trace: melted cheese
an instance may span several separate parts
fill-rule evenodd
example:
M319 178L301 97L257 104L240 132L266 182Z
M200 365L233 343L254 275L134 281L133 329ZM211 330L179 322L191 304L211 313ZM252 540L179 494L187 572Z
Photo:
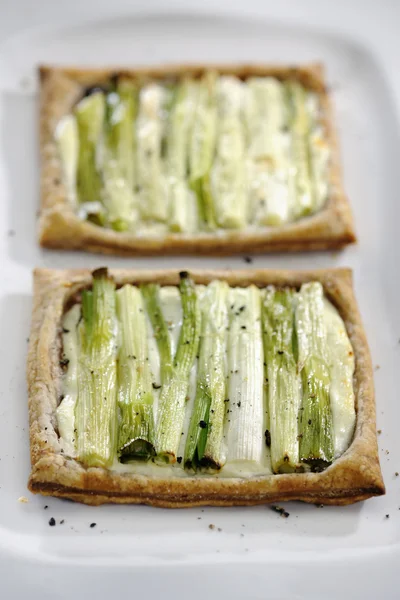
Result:
M347 334L344 323L336 309L328 300L324 298L325 315L328 343L331 358L330 371L331 382L330 389L331 407L333 423L335 458L339 457L350 445L354 432L356 417L353 384L353 378L355 366L354 353Z
M63 324L63 349L65 357L68 361L68 368L63 380L63 398L56 411L61 446L65 455L75 457L75 435L74 431L75 427L75 407L77 399L78 388L77 383L77 367L78 347L77 326L81 316L81 310L80 305L76 304L68 311L64 317Z

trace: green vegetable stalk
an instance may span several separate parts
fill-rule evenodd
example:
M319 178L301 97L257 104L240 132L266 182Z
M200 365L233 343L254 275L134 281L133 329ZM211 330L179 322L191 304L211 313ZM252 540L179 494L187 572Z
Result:
M78 327L79 345L78 372L77 380L78 386L78 396L75 412L75 423L77 439L77 455L79 460L89 467L110 467L114 459L116 447L116 426L117 422L116 407L116 375L115 326L116 322L115 303L115 285L105 269L99 269L93 273L93 282L92 291L84 290L82 297L82 319Z

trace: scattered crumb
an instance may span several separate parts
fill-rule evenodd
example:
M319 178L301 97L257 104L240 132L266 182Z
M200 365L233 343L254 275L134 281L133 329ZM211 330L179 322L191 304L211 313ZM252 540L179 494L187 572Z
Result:
M380 365L376 365L374 368L375 371L378 371L380 369Z
M274 505L273 505L269 508L275 512L277 512L281 516L285 518L288 518L290 515L291 514L284 509L284 508Z
M203 518L201 517L197 517L198 520L201 520Z
M324 504L316 504L315 506L318 508L323 508L324 506Z
M18 498L18 502L24 503L28 503L29 502L28 498L25 497L25 496L21 496Z
M244 256L246 257L243 257L244 261L249 264L251 264L253 261L252 257L248 256Z
M16 233L15 230L11 229L9 231L8 229L7 235L10 237L14 237Z
M240 533L240 537L244 537L244 533Z
M398 477L399 476L399 472L395 472L395 476Z
M379 430L378 428L377 433L379 436L382 432L382 430L380 429Z
M217 531L218 530L220 533L222 530L222 528L218 527Z
M51 517L48 523L51 526L55 526L56 524L56 522L54 518L52 517Z
M64 524L65 520L63 518L61 521L60 519L60 524Z
M214 530L215 529L215 525L213 524L209 524L209 529Z
M90 524L90 528L92 528L96 527L97 524L94 522Z
M389 451L387 450L385 450L385 454L388 455L389 453Z

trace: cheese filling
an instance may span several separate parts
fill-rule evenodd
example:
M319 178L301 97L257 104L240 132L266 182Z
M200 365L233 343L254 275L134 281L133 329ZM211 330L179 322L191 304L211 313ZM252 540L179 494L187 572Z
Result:
M298 360L295 375L303 402L301 407L296 400L294 419L298 424L291 440L279 440L283 447L301 446L302 414L306 401L310 401L307 391L315 376L319 382L320 371L328 382L330 430L326 439L332 439L334 456L326 462L325 466L342 455L350 445L354 434L356 417L353 378L355 366L354 354L344 323L337 310L323 294L320 284L314 283L303 286L299 292L291 291L285 301L281 299L280 291L270 287L264 291L252 286L245 288L230 288L226 298L227 322L221 340L224 350L223 368L225 380L225 393L219 397L224 409L221 436L223 463L216 469L207 467L208 463L199 461L195 476L232 477L244 478L282 472L308 471L313 461L296 459L293 467L282 457L278 471L271 461L270 447L272 443L276 455L274 432L279 432L280 405L285 412L291 409L285 377L287 366ZM80 341L83 313L81 305L77 303L65 313L62 324L63 364L67 365L63 377L63 397L56 412L60 442L64 455L77 459L77 437L80 428L75 418L79 387ZM200 337L198 354L192 365L188 379L185 411L176 461L168 465L153 460L131 460L121 463L118 453L109 469L163 478L168 474L182 477L193 476L193 469L185 467L188 438L192 433L191 419L198 407L199 393L203 390L201 381L211 382L210 376L199 371L201 364L212 370L217 341L209 338L210 355L199 361L205 339ZM159 288L159 304L167 329L172 358L176 355L181 343L182 324L184 317L179 289L173 285ZM160 396L168 382L162 381L160 348L157 342L157 333L146 309L145 322L147 337L148 359L152 383L152 411L155 427L158 421ZM321 309L320 322L327 354L321 354L314 345L315 323L307 330L307 318L298 312L308 299L302 292L320 294L322 301L311 310ZM296 337L297 320L302 328L297 344L307 343L305 354L296 354L296 342L293 346L289 334L289 347L281 344L289 321L281 320L285 306ZM198 284L195 289L200 305L218 310L218 305L204 302L208 294L218 294L218 289ZM121 330L116 329L115 336L117 362L121 347ZM276 360L278 377L273 389L269 380ZM207 314L207 307L201 319L217 322L218 314ZM214 426L209 406L207 418L208 435ZM318 371L318 356L322 356L327 370ZM218 406L211 387L208 392L213 396L212 413ZM307 354L314 366L307 371ZM272 404L275 427L270 423ZM273 304L266 304L271 295L275 294ZM199 428L206 427L201 418ZM202 327L203 337L208 330ZM273 327L268 330L267 321ZM311 402L319 401L311 396ZM308 424L312 430L311 418ZM216 329L214 335L220 335Z
M330 188L329 180L330 156L323 111L318 94L292 81L284 82L272 77L252 77L243 81L233 76L218 76L214 73L206 73L203 78L138 84L134 80L117 82L109 92L96 91L79 102L71 113L58 122L55 133L67 195L80 218L113 230L134 232L136 236L161 238L172 233L179 235L213 232L223 233L235 230L252 230L283 226L320 211L328 199Z

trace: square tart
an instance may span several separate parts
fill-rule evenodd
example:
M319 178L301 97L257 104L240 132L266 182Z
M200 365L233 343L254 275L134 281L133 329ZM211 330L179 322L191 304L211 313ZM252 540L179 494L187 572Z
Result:
M319 281L323 286L325 295L337 308L345 324L355 356L354 386L356 410L356 427L352 443L345 453L323 472L313 473L278 474L253 477L248 479L216 476L154 477L113 471L102 468L86 468L76 460L62 455L57 430L56 409L60 399L62 371L60 365L62 319L66 308L78 291L91 285L91 273L88 269L70 270L37 269L34 273L34 300L27 367L29 407L31 460L32 468L28 486L31 492L65 498L93 505L105 503L129 503L168 507L253 505L291 500L338 505L345 505L386 493L379 464L376 432L373 372L369 350L353 291L351 270L335 269L302 271L280 270L253 270L231 271L191 270L190 275L196 284L207 284L216 279L222 279L232 286L247 286L251 284L261 287L269 285L299 287L306 281ZM179 285L179 275L176 270L144 271L112 269L110 273L118 285L156 282L162 285Z
M337 141L333 121L331 104L324 77L322 64L313 64L297 67L266 65L230 65L190 65L134 69L88 69L40 67L40 127L41 199L39 223L39 242L44 247L62 249L76 249L100 253L122 255L192 254L215 255L229 255L240 253L337 249L356 241L351 210L343 189ZM62 167L55 139L55 129L61 118L70 113L77 101L82 98L87 88L105 85L116 75L143 80L161 80L165 78L178 78L187 75L199 77L208 69L216 70L220 74L231 74L243 79L254 76L272 76L281 80L296 79L308 89L318 93L323 112L323 124L330 151L329 186L329 196L323 208L313 215L279 227L267 227L238 230L219 229L215 232L201 232L190 234L168 233L155 237L139 236L131 232L117 232L80 219L68 198L63 182Z

